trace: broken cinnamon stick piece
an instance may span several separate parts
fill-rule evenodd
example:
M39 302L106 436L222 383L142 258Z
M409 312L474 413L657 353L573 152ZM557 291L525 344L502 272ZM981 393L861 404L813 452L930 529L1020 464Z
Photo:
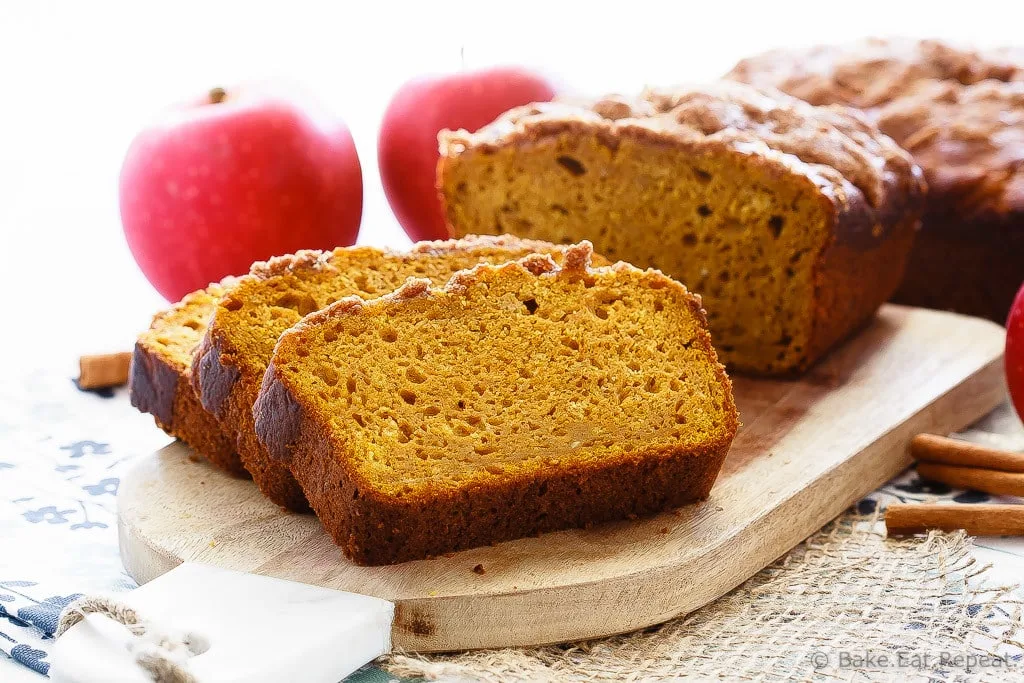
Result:
M950 465L985 468L1010 472L1024 473L1024 454L1001 450L962 440L927 434L919 434L912 439L910 446L910 453L916 460Z
M80 375L78 381L79 388L86 390L119 386L127 383L128 379L131 353L130 352L96 355L86 355L80 357Z
M994 504L890 504L886 510L885 521L889 536L913 535L931 530L954 531L962 529L972 536L1024 536L1024 505Z
M1017 473L971 467L964 467L925 462L920 462L917 467L918 474L924 479L943 483L959 488L972 489L998 495L1024 496L1024 473Z

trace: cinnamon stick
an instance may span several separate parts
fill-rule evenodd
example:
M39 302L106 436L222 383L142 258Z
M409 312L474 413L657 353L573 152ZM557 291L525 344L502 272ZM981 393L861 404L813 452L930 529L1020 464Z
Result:
M78 380L78 386L85 390L112 387L126 384L128 380L131 353L124 352L119 353L96 355L86 355L80 357L80 376Z
M890 504L886 510L885 521L889 536L913 535L931 530L954 531L964 529L969 535L984 536L1024 536L1024 505L994 504Z
M1024 496L1024 473L1017 473L971 467L964 467L934 463L920 462L917 468L918 473L923 479L945 483L954 487L977 490L996 495Z
M909 452L916 460L957 466L978 467L1011 472L1024 473L1024 454L1001 450L961 440L927 434L919 434L912 439Z

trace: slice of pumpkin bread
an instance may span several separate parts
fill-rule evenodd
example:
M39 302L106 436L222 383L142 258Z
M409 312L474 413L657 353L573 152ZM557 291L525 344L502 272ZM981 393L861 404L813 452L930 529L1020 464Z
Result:
M191 293L170 308L155 315L150 328L139 336L134 349L129 380L129 391L132 404L141 411L152 414L157 424L170 435L179 438L219 468L235 476L248 476L237 455L233 438L224 432L214 417L203 408L191 384L191 370L194 351L204 334L215 305L224 291L222 284L212 284L208 288ZM232 280L226 280L223 284L230 286Z
M224 430L233 435L243 463L262 492L275 503L297 512L309 509L303 493L286 466L271 460L255 437L252 408L279 335L306 315L351 294L371 298L392 292L410 277L425 277L443 284L456 272L484 262L502 263L533 253L562 253L566 247L508 237L476 237L463 240L418 243L408 252L383 251L372 247L339 248L331 252L306 251L256 264L249 275L238 280L217 303L208 330L194 358L192 381L204 407L216 417Z
M657 270L643 271L624 263L598 268L589 267L590 244L572 246L561 268L548 256L533 255L514 263L481 266L456 274L443 289L417 278L391 294L368 302L352 296L306 318L280 338L255 407L257 434L277 460L289 465L326 530L354 562L373 565L399 562L548 531L652 513L707 498L738 426L730 381L714 352L699 298Z
M839 107L814 107L782 93L763 93L745 84L722 82L701 87L651 90L635 100L608 98L589 104L545 103L514 109L477 132L442 132L439 183L452 233L508 233L556 242L590 239L604 256L660 269L703 296L717 349L728 367L760 374L788 374L805 370L827 350L867 320L895 290L901 278L922 208L924 188L920 172L907 154L854 111Z

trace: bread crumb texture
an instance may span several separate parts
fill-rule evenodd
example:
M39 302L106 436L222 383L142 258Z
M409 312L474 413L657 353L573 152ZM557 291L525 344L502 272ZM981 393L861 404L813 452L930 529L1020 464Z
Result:
M204 410L190 383L193 354L204 335L217 302L234 280L229 278L189 294L169 308L155 315L149 329L139 335L134 349L129 380L129 388L132 404L140 410L152 414L157 424L170 435L179 438L221 469L236 476L246 475L235 452L234 439L225 434L215 419Z
M252 410L266 369L280 335L307 315L350 295L372 298L391 293L412 276L443 284L456 272L484 262L503 263L532 253L551 254L560 261L566 246L503 236L469 237L465 239L420 243L403 252L364 247L339 248L329 252L306 251L255 264L249 276L239 280L218 303L207 338L196 359L195 386L228 431L236 435L240 457L262 492L276 503L292 510L308 510L302 491L285 467L272 461L255 437Z
M650 512L706 496L738 425L730 383L713 350L699 299L662 273L621 264L596 269L588 267L589 243L570 248L562 268L543 255L504 265L484 265L456 274L442 290L416 279L392 294L373 301L349 298L309 317L281 337L256 412L259 432L291 466L326 527L357 561L388 562L568 526ZM267 395L274 384L288 393L297 425L282 425L286 411ZM660 467L669 478L650 477Z
M150 329L139 336L139 341L164 357L168 363L187 372L192 363L192 353L204 335L214 307L224 292L222 284L211 284L208 288L190 293L177 303L154 316Z

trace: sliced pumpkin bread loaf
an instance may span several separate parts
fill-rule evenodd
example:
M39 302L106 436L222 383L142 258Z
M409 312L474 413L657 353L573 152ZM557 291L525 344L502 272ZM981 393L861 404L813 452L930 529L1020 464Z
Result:
M192 382L205 408L216 417L224 430L234 436L241 460L262 492L275 503L292 510L308 511L306 499L286 466L270 459L255 436L252 409L265 371L279 336L304 316L349 295L371 298L394 291L410 277L424 277L443 284L455 272L483 262L502 263L532 253L561 253L566 247L514 238L483 237L454 241L417 243L409 252L384 251L370 247L339 248L331 252L307 251L256 264L249 275L238 280L217 303L211 322L194 360Z
M515 109L477 132L442 132L438 182L452 233L510 234L562 243L589 238L605 256L660 269L703 296L717 348L727 367L769 375L802 371L863 322L893 293L902 275L921 211L924 189L920 172L906 153L850 109L812 106L779 92L767 94L740 83L722 82L703 87L648 91L635 100L608 98L589 104L538 104Z
M225 289L221 284L212 284L206 289L193 292L170 308L155 315L150 328L139 336L134 349L129 380L129 391L132 404L141 411L152 414L157 424L170 435L179 438L219 468L235 476L248 476L237 455L233 438L223 431L215 418L203 408L191 384L191 371L194 350L204 335L215 305ZM230 280L224 283L230 287Z
M455 275L442 289L423 279L412 280L394 293L368 302L351 296L309 317L280 337L255 408L257 434L277 461L289 465L329 535L359 564L395 563L542 532L657 512L707 497L738 426L730 382L713 349L699 298L663 274L623 264L591 269L589 242L571 247L561 268L548 256L533 255L513 264L483 265Z

